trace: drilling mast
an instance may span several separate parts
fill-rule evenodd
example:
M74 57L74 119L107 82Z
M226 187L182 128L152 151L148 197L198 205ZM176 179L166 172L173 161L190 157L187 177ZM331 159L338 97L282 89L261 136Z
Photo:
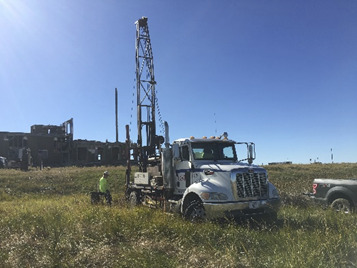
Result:
M137 124L138 134L137 147L138 159L140 170L144 172L146 171L147 161L149 157L156 157L156 152L162 142L156 135L155 110L156 94L155 87L156 83L154 75L154 69L152 48L150 38L148 26L148 18L144 17L135 22L136 26L136 78L137 100Z

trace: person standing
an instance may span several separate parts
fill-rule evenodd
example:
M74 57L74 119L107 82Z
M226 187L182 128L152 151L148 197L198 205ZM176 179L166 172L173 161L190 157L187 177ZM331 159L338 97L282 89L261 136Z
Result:
M100 194L105 196L106 200L106 203L109 205L111 205L112 198L110 193L107 179L109 176L109 172L107 171L105 171L99 181L99 190Z

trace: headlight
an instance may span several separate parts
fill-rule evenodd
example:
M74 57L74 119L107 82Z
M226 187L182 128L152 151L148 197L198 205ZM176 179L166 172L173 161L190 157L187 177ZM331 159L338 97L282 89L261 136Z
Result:
M277 190L273 184L269 183L269 197L272 198L280 198L278 190Z
M201 198L205 200L228 200L228 196L227 195L223 193L211 192L202 192L201 194Z
M272 198L279 198L279 194L277 190L278 189L273 189L272 194Z

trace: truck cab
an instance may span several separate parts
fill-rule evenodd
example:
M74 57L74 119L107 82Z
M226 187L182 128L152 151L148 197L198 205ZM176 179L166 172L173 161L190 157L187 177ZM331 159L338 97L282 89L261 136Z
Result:
M185 139L175 140L172 145L173 155L173 176L171 185L165 185L173 188L173 196L179 198L180 210L184 217L191 220L203 218L232 218L249 215L270 215L275 216L280 204L280 198L277 189L268 180L267 171L263 168L252 164L255 157L254 143L239 143L228 139L227 135L219 137L204 138L198 139L192 137ZM238 158L236 148L239 145L246 146L247 157Z

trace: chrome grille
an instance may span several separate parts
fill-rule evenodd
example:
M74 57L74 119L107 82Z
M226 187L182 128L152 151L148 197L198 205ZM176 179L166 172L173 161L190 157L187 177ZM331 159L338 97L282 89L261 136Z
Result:
M236 176L237 189L238 197L240 198L259 197L263 197L267 195L267 190L268 192L266 173L252 173L246 172L248 173L237 173Z

